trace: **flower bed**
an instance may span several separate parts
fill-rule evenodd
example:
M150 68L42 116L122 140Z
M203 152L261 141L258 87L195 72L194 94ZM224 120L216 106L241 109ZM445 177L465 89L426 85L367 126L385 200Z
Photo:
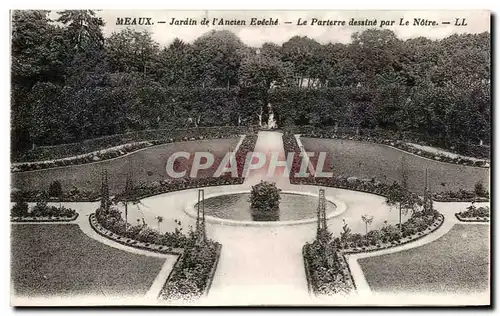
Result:
M209 239L203 245L195 245L195 235L191 230L187 236L182 233L182 228L176 228L175 233L167 232L163 234L144 225L137 225L133 226L124 222L119 212L113 209L108 210L98 209L95 214L91 214L89 221L92 228L100 235L119 243L132 247L158 253L180 255L159 295L159 299L168 300L193 300L208 294L220 255L221 245Z
M388 225L380 230L373 230L364 235L358 234L350 234L350 230L344 230L344 234L339 237L334 238L322 247L316 239L312 244L306 243L303 249L303 255L309 291L316 295L329 295L341 293L348 293L354 290L355 286L345 255L357 253L377 251L402 245L419 239L433 232L440 227L444 221L444 217L434 210L429 212L420 212L414 213L410 219L401 225L401 231L397 225Z
M102 142L96 140L97 145L73 144L65 150L58 151L58 146L35 150L28 156L31 160L48 159L43 161L11 163L11 172L19 172L44 169L72 165L90 163L116 158L141 149L162 144L183 141L189 141L209 139L239 137L242 133L248 132L246 128L240 127L221 127L217 128L200 128L196 129L147 131L134 133L129 136L117 135L121 137L111 138L103 138ZM55 151L54 155L49 154L51 150Z
M238 173L238 177L242 179L244 178L243 171L248 153L253 151L254 150L257 139L257 135L247 135L242 142L236 153L236 160Z
M159 298L166 301L193 301L204 295L208 294L219 260L221 248L220 244L211 240L207 240L205 244L201 245L191 245L185 249L185 251L178 260L175 265L163 287L159 295Z
M45 169L65 166L89 163L102 161L119 157L135 151L155 145L160 143L154 141L149 142L140 142L127 144L109 148L99 151L92 152L76 156L65 158L43 161L16 163L11 164L11 172L20 172Z
M77 218L79 214L73 209L68 208L64 207L48 206L46 202L40 202L35 205L32 209L29 209L28 204L23 201L18 201L11 210L11 222L66 222L73 221Z
M490 208L486 206L487 207L476 207L473 205L471 205L464 211L457 213L455 213L456 218L461 221L468 222L489 222L490 214Z
M473 191L460 190L455 192L454 191L438 192L433 194L433 199L438 202L488 202L490 198L481 196L477 196Z
M322 129L309 126L304 126L291 129L287 132L292 133L299 133L305 137L327 138L353 140L376 143L386 145L418 155L427 158L439 161L470 166L489 168L490 166L489 157L489 151L485 152L472 151L472 153L476 153L481 160L470 159L466 157L451 157L445 154L426 151L416 148L405 141L398 140L395 134L386 131L370 130L364 131L358 135L354 134L349 130L341 129L336 132L332 129ZM412 137L409 141L420 144L426 145Z
M340 240L335 239L333 243L340 246L341 251L345 254L350 254L376 251L390 248L406 244L422 238L438 229L444 223L444 216L436 211L436 215L426 216L414 216L402 224L401 233L396 225L389 225L379 230L373 230L364 235L355 234L352 240L345 243L340 242Z
M43 201L54 202L95 202L99 200L100 196L99 192L85 191L81 191L75 187L70 191L63 192L59 197L49 197L47 192L39 190L29 191L15 191L11 192L11 200L14 201L19 195L24 201L35 202Z
M190 237L187 236L182 233L182 228L177 227L174 232L166 232L162 234L146 225L132 225L124 221L120 212L115 209L111 208L108 210L98 209L95 213L95 220L93 223L91 218L90 220L92 225L97 223L106 230L101 230L105 236L114 237L122 243L129 245L133 247L144 248L151 250L156 249L160 251L170 252L168 249L183 248L186 246Z
M306 243L303 248L303 255L309 292L318 295L348 294L355 290L355 286L347 263L342 253L331 247L331 244L326 245L322 245L315 240L312 244Z
M96 232L102 236L124 245L140 249L166 254L176 254L178 255L183 253L183 248L179 247L175 247L167 246L163 244L158 244L155 242L160 242L162 241L161 237L155 236L159 239L155 239L151 236L145 238L143 233L141 240L134 239L134 237L139 237L139 232L143 229L139 226L134 226L138 228L135 228L129 233L122 235L119 233L125 233L122 231L113 231L100 224L95 214L91 214L89 217L89 221L91 226ZM162 240L168 240L168 235L167 238ZM133 236L131 239L130 236Z

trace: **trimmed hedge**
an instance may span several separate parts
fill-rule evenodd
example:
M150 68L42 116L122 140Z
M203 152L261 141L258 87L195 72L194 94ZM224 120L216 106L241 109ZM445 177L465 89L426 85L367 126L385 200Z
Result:
M78 217L78 213L73 209L64 207L48 206L46 201L42 201L37 203L34 207L30 209L27 203L23 200L18 200L14 205L11 210L11 221L16 222L56 222L61 221L65 222L74 220Z

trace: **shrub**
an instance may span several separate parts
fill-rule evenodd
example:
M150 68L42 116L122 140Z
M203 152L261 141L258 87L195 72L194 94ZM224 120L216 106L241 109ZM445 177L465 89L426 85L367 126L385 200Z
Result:
M252 208L261 211L275 211L279 209L280 197L280 190L275 183L271 183L263 181L262 180L259 184L252 186L251 193L250 202Z
M478 181L475 186L474 191L475 192L477 196L482 197L488 197L488 192L485 188L481 181Z
M62 187L60 182L56 180L57 181L54 181L50 184L48 192L49 197L61 197L63 193L62 191Z
M11 216L14 217L18 217L29 216L28 209L29 209L28 204L27 202L23 201L19 201L15 203L11 210Z

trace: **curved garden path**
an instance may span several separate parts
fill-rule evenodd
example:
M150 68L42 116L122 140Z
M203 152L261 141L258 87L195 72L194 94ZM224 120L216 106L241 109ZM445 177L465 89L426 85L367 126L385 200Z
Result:
M378 303L371 300L370 291L357 260L363 256L375 256L416 247L432 242L447 233L458 220L454 217L454 213L465 208L470 203L435 203L435 207L446 217L443 226L434 233L412 243L391 249L365 254L349 255L348 261L361 295L350 298L313 299L308 294L302 255L302 245L315 239L316 223L293 226L251 227L228 226L207 223L207 233L209 237L218 241L223 245L220 259L209 295L198 303L212 305L252 305L275 304L299 305L312 304L341 304ZM347 210L339 216L328 220L329 230L335 234L341 231L344 220L354 233L365 233L365 227L360 215L371 214L375 219L368 229L378 229L386 222L390 224L398 223L398 212L389 208L385 203L385 198L371 194L332 188L325 188L326 196L342 201L347 204ZM129 207L129 222L142 221L161 231L172 231L176 226L174 219L179 220L185 231L194 226L195 220L184 212L185 207L197 198L197 188L181 191L167 193L143 199L139 205ZM172 268L176 256L155 254L125 246L109 240L95 233L90 226L88 217L98 207L98 203L61 203L65 206L73 208L81 214L74 223L78 224L82 231L90 237L115 248L139 254L153 256L161 256L167 259L163 267L153 283L147 296L152 303ZM268 153L276 150L281 152L279 159L284 161L283 146L280 132L260 132L255 151ZM206 194L227 193L250 189L251 186L267 176L264 172L252 172L244 184L231 186L209 187L204 189ZM290 185L288 178L278 177L276 182L281 189L285 190L318 193L318 188L314 186ZM156 216L163 216L163 223L157 224Z

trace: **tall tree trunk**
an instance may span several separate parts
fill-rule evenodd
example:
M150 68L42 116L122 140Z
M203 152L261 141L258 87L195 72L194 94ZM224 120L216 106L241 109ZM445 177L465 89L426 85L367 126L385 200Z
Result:
M128 202L125 202L125 230L127 230L128 218Z
M402 207L400 202L399 204L399 229L401 232L402 228L401 226L402 222Z

